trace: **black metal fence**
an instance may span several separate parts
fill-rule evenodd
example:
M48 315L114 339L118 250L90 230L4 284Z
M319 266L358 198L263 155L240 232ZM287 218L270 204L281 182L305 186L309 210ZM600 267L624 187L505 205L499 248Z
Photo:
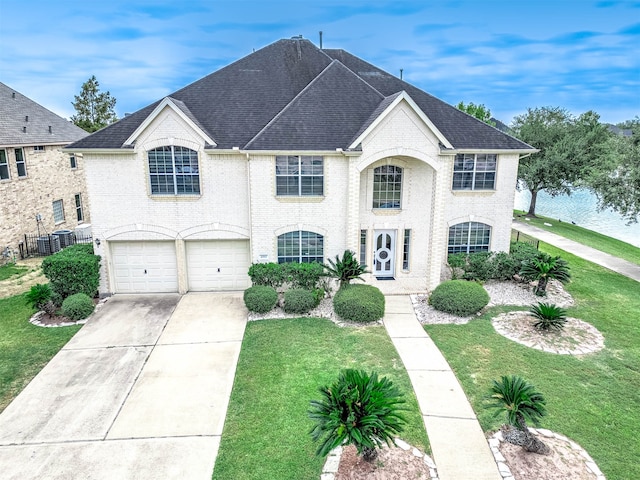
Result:
M83 243L92 243L93 239L92 236L83 236L69 230L64 230L48 234L40 235L36 234L32 235L24 234L24 240L18 244L20 258L33 257L41 257L50 255L59 251L68 246Z
M537 250L539 247L539 240L535 238L521 232L517 230L511 229L511 241L527 243L533 245Z

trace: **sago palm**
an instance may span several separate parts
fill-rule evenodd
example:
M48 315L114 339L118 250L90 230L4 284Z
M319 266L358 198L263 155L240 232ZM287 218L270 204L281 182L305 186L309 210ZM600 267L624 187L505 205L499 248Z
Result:
M513 375L509 376L502 376L500 381L494 381L491 390L492 403L487 406L496 410L496 416L503 412L506 416L507 425L512 428L503 429L504 438L511 443L521 446L527 451L543 454L549 453L548 447L542 442L536 439L528 429L526 421L530 422L537 426L541 418L546 415L545 400L542 394L536 391L535 387L519 376Z
M568 283L571 277L569 271L568 263L558 256L552 258L546 255L546 258L538 259L533 259L523 264L520 274L523 278L538 282L534 291L537 296L542 296L546 295L546 288L549 280L554 279L559 281L564 284Z
M373 371L370 375L361 370L348 369L341 372L336 382L331 385L319 388L322 395L322 400L312 400L308 416L316 423L310 432L314 441L321 441L316 454L324 457L337 446L353 444L366 461L373 461L377 456L377 449L385 443L392 444L394 436L401 432L406 421L401 412L404 401L398 389L386 377L380 378Z
M351 280L362 280L361 275L368 273L366 270L366 266L361 264L356 258L354 253L349 250L345 250L341 259L337 254L335 260L328 259L328 266L326 263L324 266L328 276L338 279L341 287L346 284L349 284Z

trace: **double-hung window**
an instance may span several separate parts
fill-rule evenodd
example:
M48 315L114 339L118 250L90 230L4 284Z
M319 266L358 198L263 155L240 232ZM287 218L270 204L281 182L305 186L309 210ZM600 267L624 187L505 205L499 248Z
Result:
M76 169L77 167L77 160L75 156L74 155L70 155L69 159L70 161L70 168L72 169Z
M185 147L175 146L164 146L149 151L148 156L151 194L156 195L200 195L198 153Z
M2 149L0 149L0 180L7 180L10 178L8 161L7 158L6 151Z
M26 172L26 165L23 148L17 148L14 150L16 161L16 166L18 174L18 177L26 177L27 173Z
M288 156L276 156L276 194L279 196L322 196L324 193L323 187L324 181L323 156L300 156L290 155Z
M495 185L497 158L497 154L457 154L454 163L453 184L452 186L453 190L491 190L495 189Z
M76 209L77 219L78 222L82 222L84 219L83 214L82 201L81 194L75 194L75 205Z
M397 166L389 165L384 165L374 169L373 196L373 209L401 209L402 187L402 168Z
M449 254L456 253L488 252L491 239L491 227L483 223L475 222L467 222L454 225L449 228L448 251Z
M323 246L324 240L322 235L313 232L305 231L293 231L281 235L277 237L278 263L309 263L314 262L323 263Z
M60 199L52 202L53 215L54 219L54 223L57 224L64 222L65 218L64 213L63 201L64 200Z

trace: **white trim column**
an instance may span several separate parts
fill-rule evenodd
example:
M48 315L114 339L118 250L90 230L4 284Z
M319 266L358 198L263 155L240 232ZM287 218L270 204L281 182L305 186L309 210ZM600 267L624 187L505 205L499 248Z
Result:
M360 235L359 203L360 193L360 178L361 172L357 169L357 164L360 160L360 157L347 157L349 162L348 175L347 210L346 248L355 252L359 257Z

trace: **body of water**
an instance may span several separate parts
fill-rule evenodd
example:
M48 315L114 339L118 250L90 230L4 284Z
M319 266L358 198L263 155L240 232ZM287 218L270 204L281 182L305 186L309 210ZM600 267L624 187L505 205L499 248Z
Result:
M538 194L536 205L536 214L567 222L573 222L577 225L629 243L640 248L640 222L627 226L625 220L618 214L610 210L597 211L597 197L587 190L581 189L575 189L571 195L561 195L552 197L543 191ZM531 197L531 193L527 191L516 191L514 209L528 211Z

